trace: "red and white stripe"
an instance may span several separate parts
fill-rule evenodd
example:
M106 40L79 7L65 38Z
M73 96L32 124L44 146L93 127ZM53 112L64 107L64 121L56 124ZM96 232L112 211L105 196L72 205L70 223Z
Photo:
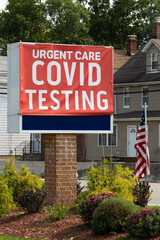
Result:
M138 131L136 140L135 147L137 151L137 158L135 170L135 176L139 178L142 178L147 176L150 175L150 162L149 155L148 140L146 132L146 128L145 125L141 125L143 126L140 126Z

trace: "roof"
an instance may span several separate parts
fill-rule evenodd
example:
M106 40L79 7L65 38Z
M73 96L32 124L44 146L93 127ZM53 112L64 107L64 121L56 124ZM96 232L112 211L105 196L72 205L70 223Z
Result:
M158 72L151 73L147 72L146 74L146 53L141 50L139 50L136 54L129 59L115 74L114 77L114 83L117 84L136 83L143 83L156 82L160 81L160 73ZM160 40L159 42L158 39L154 39L154 41L157 40L156 42L160 44Z
M128 112L119 114L114 114L114 118L117 119L129 118L127 119L135 118L141 118L142 114L142 111L132 111ZM147 111L147 117L149 118L156 117L160 117L160 110L158 111Z
M114 67L114 73L128 61L131 57L126 54L128 53L124 50L114 50L114 55L113 59L114 57L114 61L113 65L114 63L113 69Z
M142 52L146 52L151 45L153 44L157 47L160 48L160 39L150 39L148 43L142 48Z

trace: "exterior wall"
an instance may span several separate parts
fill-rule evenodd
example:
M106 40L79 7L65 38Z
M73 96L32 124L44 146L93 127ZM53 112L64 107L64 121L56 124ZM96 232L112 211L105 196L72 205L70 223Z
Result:
M115 88L117 94L116 97L116 110L117 108L116 114L125 113L125 112L141 110L142 109L141 104L141 93L138 93L130 94L130 107L128 108L124 108L123 105L123 94L118 94L123 92L123 88L122 87L120 88L116 87L118 88ZM134 92L141 91L142 89L142 87L131 87L130 85L130 92Z
M114 121L114 124L117 124L118 138L118 145L116 146L102 146L98 146L98 135L96 134L88 134L87 137L87 161L98 161L102 160L103 154L103 150L106 158L111 156L116 157L127 157L128 155L127 148L128 150L127 127L127 126L132 125L133 125L137 126L137 130L140 123L140 119L135 120L137 121ZM154 121L150 121L148 118L148 142L149 146L150 158L151 162L156 162L160 161L160 145L159 140L160 136L160 129L159 131L160 125L160 120Z
M116 94L117 92L116 99L116 107L117 111L116 112L117 114L124 113L132 111L139 111L143 110L142 103L142 93L138 93L130 94L130 107L128 108L123 108L123 94L117 94L123 92L123 88L116 88ZM154 91L154 90L160 89L160 84L158 83L155 85L149 85L149 91L153 91L148 93L149 102L148 109L148 110L152 111L159 110L160 102L160 98L159 91ZM138 92L142 91L142 87L144 86L139 86L135 87L131 86L133 87L130 87L130 92Z
M18 146L21 142L25 141L29 141L30 139L30 134L15 134L7 133L7 94L0 94L0 156L3 155L10 155L14 154L14 148Z
M148 110L152 111L156 110L160 110L160 93L158 90L156 93L156 91L154 92L149 92L149 103ZM160 84L155 85L149 86L149 90L152 90L150 91L158 89L159 90L160 88Z

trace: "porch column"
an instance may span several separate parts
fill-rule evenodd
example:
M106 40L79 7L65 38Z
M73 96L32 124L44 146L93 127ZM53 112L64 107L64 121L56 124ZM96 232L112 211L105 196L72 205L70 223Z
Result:
M68 199L71 201L75 200L77 195L77 181L76 177L77 169L77 135L75 134L45 134L45 189L47 193L49 203L53 203L54 199L57 195L59 193L61 193L63 200L67 200Z

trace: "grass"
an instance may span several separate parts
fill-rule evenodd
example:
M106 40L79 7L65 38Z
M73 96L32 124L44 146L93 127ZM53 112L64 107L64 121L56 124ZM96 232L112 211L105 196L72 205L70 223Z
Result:
M0 240L26 240L26 238L19 238L6 236L0 236ZM27 238L27 240L36 240L36 238ZM38 239L37 238L37 240L38 240Z

